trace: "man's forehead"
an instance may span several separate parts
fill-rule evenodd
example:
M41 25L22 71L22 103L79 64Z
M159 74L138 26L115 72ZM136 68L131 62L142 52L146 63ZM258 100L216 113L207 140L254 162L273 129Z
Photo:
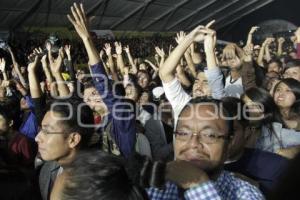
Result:
M192 118L199 117L199 119L203 119L200 117L204 117L204 119L220 119L222 114L224 115L223 111L222 111L220 106L213 102L202 102L204 103L192 104L188 104L181 114L180 117L181 119L186 119L186 117L181 117L182 116L189 115L189 117L194 117Z

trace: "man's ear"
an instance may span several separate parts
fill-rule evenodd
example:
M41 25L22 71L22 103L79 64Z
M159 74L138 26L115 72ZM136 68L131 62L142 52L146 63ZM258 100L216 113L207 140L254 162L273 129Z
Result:
M81 140L81 135L79 133L75 132L74 132L70 134L69 137L68 144L69 142L69 147L72 148L76 148L79 144Z

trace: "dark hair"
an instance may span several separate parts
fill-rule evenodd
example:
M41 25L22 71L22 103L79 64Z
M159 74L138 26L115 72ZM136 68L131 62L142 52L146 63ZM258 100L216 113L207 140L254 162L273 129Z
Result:
M87 104L80 100L71 98L69 99L65 99L52 101L48 106L47 112L48 111L52 111L60 114L62 118L62 122L68 132L76 132L80 134L81 135L81 139L79 145L80 148L84 148L88 147L88 145L93 134L94 128L90 128L94 123L94 119L93 112Z
M285 73L286 70L291 68L298 67L300 68L300 59L292 59L288 61L285 68L283 73Z
M276 59L274 58L272 59L268 62L267 69L268 72L269 64L274 63L278 64L279 68L282 68L282 61L281 63L280 59Z
M283 174L281 175L279 180L275 187L273 187L273 192L269 194L270 195L266 198L272 200L293 199L298 196L300 195L299 191L300 175L299 169L300 165L300 154L298 154L293 160L289 162L289 164L285 169Z
M119 157L114 156L101 151L92 151L88 152L79 152L76 156L75 160L65 169L66 176L62 193L63 199L69 200L83 200L81 199L90 200L98 199L105 200L139 200L148 199L146 192L132 183L127 174L124 165L124 161Z
M243 109L245 104L244 103L240 98L232 97L225 97L221 99L224 107L228 111L229 117L233 117L237 118L232 120L238 120L244 128L245 127L248 125L248 122L243 113Z
M286 127L286 125L282 118L282 116L279 109L275 103L273 97L265 90L261 88L249 88L249 89L245 91L245 92L241 98L244 98L245 95L250 98L253 102L257 102L263 105L264 111L264 117L261 121L261 126L263 125L269 129L270 134L274 133L274 130L272 124L274 122L282 123L283 127Z
M208 103L216 105L219 110L219 113L221 113L226 117L230 117L230 115L227 109L223 104L221 100L214 99L207 97L197 97L192 99L185 105L185 106L181 111L179 115L180 116L183 112L185 110L191 106L191 105L195 105L199 104ZM234 120L230 119L226 118L226 122L228 127L228 135L231 136L234 134L233 121ZM178 122L177 125L178 127ZM176 126L176 128L175 131L177 128Z
M296 100L300 100L300 82L292 78L285 78L287 79L283 79L279 82L278 82L274 88L274 94L276 89L279 85L279 84L283 83L287 85L292 91L294 94L296 98Z
M285 79L284 79L277 83L275 87L274 86L274 90L273 97L274 95L276 90L279 85L279 84L283 83L287 85L292 91L296 98L295 102L294 103L291 108L291 110L294 110L294 108L293 108L296 104L300 102L300 82L295 79L291 78L287 78Z
M14 129L18 129L20 124L21 124L20 120L21 120L19 116L20 116L20 110L19 101L18 101L15 99L7 99L6 101L2 102L0 102L0 115L2 115L7 121L8 124L11 121L13 121L13 127Z
M131 81L130 82L126 87L129 86L133 86L135 89L137 93L137 99L139 99L141 97L143 90L139 84L134 80L133 80Z

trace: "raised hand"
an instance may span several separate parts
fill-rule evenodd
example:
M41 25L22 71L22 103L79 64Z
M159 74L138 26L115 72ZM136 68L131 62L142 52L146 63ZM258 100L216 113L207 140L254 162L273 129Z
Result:
M49 59L50 67L50 68L52 72L52 73L56 74L54 73L60 73L61 68L64 56L63 48L62 47L59 49L59 53L57 58L55 59Z
M189 162L181 160L178 160L170 162L167 164L166 173L166 180L172 181L173 182L185 189L198 185L205 182L209 181L209 178L207 174L202 170L198 167L194 165ZM177 172L182 172L183 171L186 173L179 173Z
M175 40L177 43L178 45L182 40L183 42L184 37L185 39L186 33L182 31L181 31L178 33L177 34L175 38Z
M214 52L216 44L216 31L208 28L206 28L201 31L206 34L204 38L205 38L204 41L204 46L205 52Z
M4 58L0 58L0 70L2 73L6 71L5 70L6 62Z
M28 69L28 72L35 71L36 67L37 67L38 59L38 55L34 54L31 54L32 62L30 62L27 69Z
M115 47L116 53L117 55L121 55L122 53L122 44L119 42L115 42L114 45L115 43Z
M64 50L67 56L68 60L71 60L71 45L65 45L64 48Z
M72 16L68 14L67 16L69 20L73 25L76 31L81 38L82 39L88 39L90 36L89 31L88 24L83 6L81 3L79 7L77 3L74 3L71 7Z
M268 46L273 42L275 41L275 38L270 37L266 38L266 39L263 44L263 46Z
M112 49L110 44L109 43L105 43L103 50L104 50L107 56L110 56L111 55L111 51Z
M215 20L214 20L210 22L205 26L201 25L200 25L197 27L186 36L187 38L191 39L195 42L200 42L204 40L205 34L205 33L201 31L206 28L209 28L214 24Z
M282 37L279 37L281 38L277 38L279 39L277 40L279 44L283 44L285 41L286 40Z
M253 44L248 44L250 45L247 45L243 48L244 52L244 61L247 62L251 62L253 53Z
M47 55L43 55L41 59L41 63L46 65L47 63Z
M258 26L255 26L251 27L249 34L251 34L251 35L259 29L259 27Z
M102 48L99 53L99 55L102 61L103 61L103 59L105 52Z
M128 54L130 53L130 49L128 45L124 47L124 51Z
M155 50L158 55L162 58L166 57L165 56L165 53L163 48L160 49L159 47L155 47Z

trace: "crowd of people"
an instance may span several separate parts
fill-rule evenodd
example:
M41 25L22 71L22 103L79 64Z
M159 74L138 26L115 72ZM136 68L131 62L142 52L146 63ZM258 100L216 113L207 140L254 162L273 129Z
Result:
M221 49L217 45L217 36L212 21L206 25L200 25L188 33L180 32L171 40L165 41L163 49L155 40L143 45L144 40L104 43L100 44L91 37L83 5L74 3L67 17L82 41L60 45L50 40L39 46L25 49L10 43L0 59L0 199L67 200L92 200L96 199L113 200L140 200L144 199L163 200L188 199L192 200L205 199L284 199L287 195L297 194L299 158L300 144L300 27L292 38L266 38L262 44L254 44L253 37L259 27L251 27L244 46L230 43ZM26 55L26 63L17 60ZM74 67L82 63L85 67Z

